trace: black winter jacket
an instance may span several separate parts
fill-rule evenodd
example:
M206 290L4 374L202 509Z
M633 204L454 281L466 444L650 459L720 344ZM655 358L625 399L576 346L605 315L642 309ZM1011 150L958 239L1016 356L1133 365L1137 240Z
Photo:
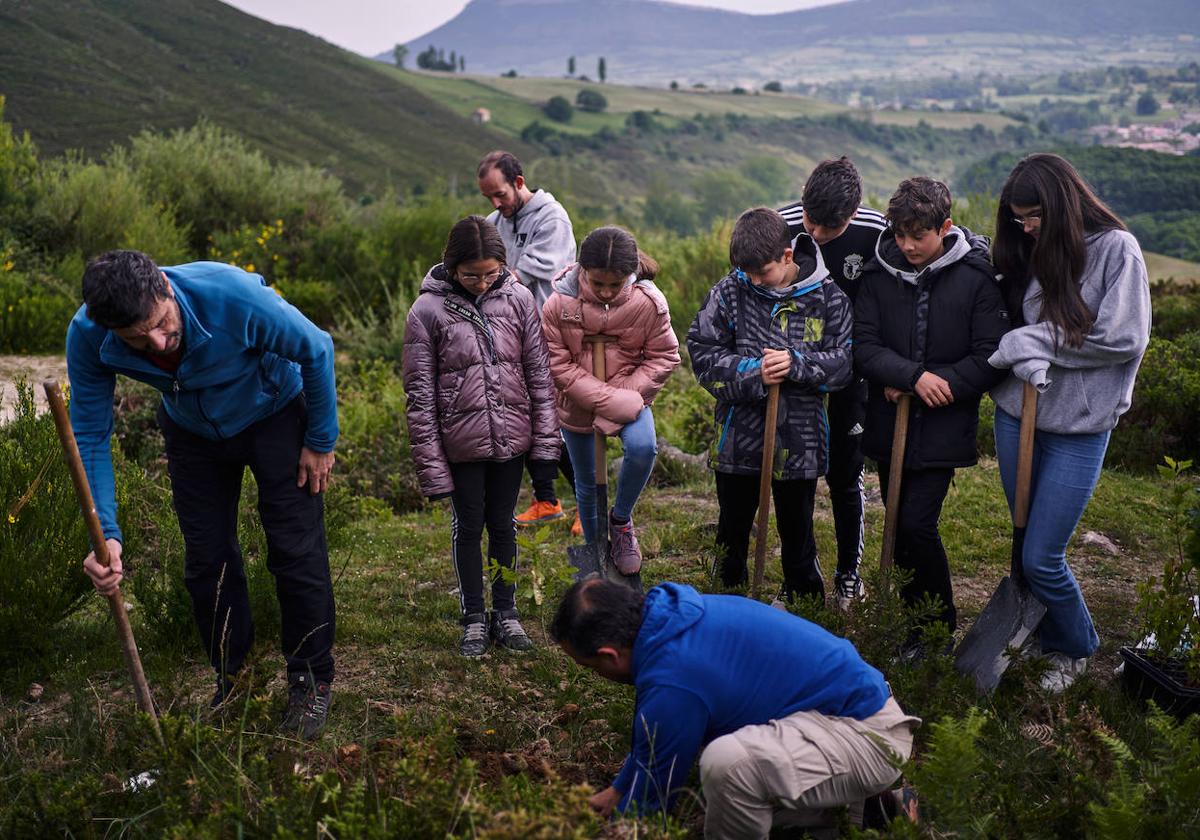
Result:
M911 469L970 466L977 461L976 434L981 396L1001 380L1006 374L987 363L1010 324L988 255L988 239L954 226L944 239L945 253L921 271L913 271L889 231L882 234L876 248L876 256L865 271L855 307L854 354L856 368L868 381L869 389L863 451L881 463L890 459L896 407L883 396L884 385L909 392L925 370L948 381L955 401L942 408L929 408L914 394L911 401L905 467Z

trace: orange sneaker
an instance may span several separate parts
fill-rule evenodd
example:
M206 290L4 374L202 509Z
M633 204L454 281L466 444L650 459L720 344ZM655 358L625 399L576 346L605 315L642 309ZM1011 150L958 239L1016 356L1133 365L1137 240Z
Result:
M576 511L573 523L571 527L570 532L573 537L582 537L583 533L582 523L581 522L578 511Z
M514 518L515 524L519 527L526 527L537 524L563 518L564 512L560 501L550 502L535 500L527 510Z

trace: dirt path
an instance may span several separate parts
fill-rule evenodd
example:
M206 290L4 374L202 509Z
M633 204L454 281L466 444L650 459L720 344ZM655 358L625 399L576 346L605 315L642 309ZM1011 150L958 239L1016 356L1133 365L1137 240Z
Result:
M23 379L34 388L34 398L39 411L45 410L46 406L45 396L40 386L43 380L52 379L62 382L66 382L66 364L65 357L57 356L10 356L0 355L0 425L14 417L17 396L16 381Z

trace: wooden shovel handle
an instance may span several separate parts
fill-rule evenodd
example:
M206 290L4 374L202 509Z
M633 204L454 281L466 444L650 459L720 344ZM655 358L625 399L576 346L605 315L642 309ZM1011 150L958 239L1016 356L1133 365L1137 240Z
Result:
M98 561L106 567L111 565L106 542L59 384L47 381L43 385L80 506L87 526L91 545ZM121 591L119 589L107 597L129 673L132 680L138 707L149 715L155 734L161 743L162 737L157 716Z
M880 561L881 569L888 569L893 566L898 517L899 501L908 430L911 395L906 393L898 396L890 462L888 488L885 513L885 522Z
M1030 383L1025 381L1024 386L1019 441L1015 496L1013 516L1015 528L1022 529L1026 527L1028 519L1031 491L1033 448L1035 436L1038 398L1038 390Z
M759 599L764 573L768 531L775 449L780 388L779 383L769 385L765 420L756 529L755 561L752 596L755 600Z
M618 340L616 336L602 334L586 335L583 340L592 345L593 375L602 382L607 382L605 344ZM603 434L596 430L594 437L595 480L597 485L607 485L606 439ZM603 515L607 516L606 510Z

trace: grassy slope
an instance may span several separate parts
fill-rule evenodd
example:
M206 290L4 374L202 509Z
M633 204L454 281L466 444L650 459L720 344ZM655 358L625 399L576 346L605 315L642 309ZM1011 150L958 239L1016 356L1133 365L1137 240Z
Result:
M373 64L303 32L272 25L213 0L125 0L119 3L41 1L0 6L0 93L7 97L6 114L19 130L29 130L44 152L55 153L74 147L96 154L146 128L159 130L189 126L202 116L248 137L278 160L325 165L358 187L437 182L454 172L471 171L481 150L496 145L496 133L462 118L394 77L374 72Z
M1152 282L1159 280L1166 280L1180 284L1193 285L1200 282L1200 263L1191 262L1160 254L1149 252L1144 253L1149 276Z
M553 810L557 782L606 784L624 752L632 710L632 692L575 668L546 638L554 597L539 606L531 601L529 570L561 571L567 538L565 524L547 530L544 544L523 550L519 602L539 649L526 657L494 652L481 662L466 662L455 654L457 602L450 560L448 511L440 504L427 513L361 520L336 544L332 559L339 609L339 675L329 733L314 746L283 739L242 718L241 705L212 719L203 709L212 687L190 637L165 646L142 635L147 671L161 707L177 715L198 716L233 735L226 773L241 767L242 755L264 755L305 775L333 769L344 776L356 772L348 757L386 747L397 734L454 738L456 755L476 761L480 796L509 797L503 777L516 775L549 799L542 804ZM154 760L124 744L133 730L124 674L104 606L97 599L60 634L61 642L45 659L16 662L0 676L0 733L7 757L0 760L0 790L15 796L12 780L37 767L56 778L124 779ZM1139 725L1111 676L1117 646L1134 639L1134 585L1160 566L1170 547L1165 490L1153 480L1106 471L1079 531L1097 530L1113 538L1123 551L1117 558L1075 541L1071 559L1102 633L1102 648L1087 677L1062 701L1045 704L1020 670L994 700L993 712L1033 721L1101 709L1118 730ZM959 472L941 520L963 620L972 620L1007 568L1010 527L994 461ZM717 516L710 476L702 473L681 486L648 489L639 505L640 536L647 560L643 576L648 585L667 578L710 590L711 528ZM260 629L252 693L277 702L282 690L278 674L277 629L268 618ZM876 661L900 692L899 701L916 714L933 715L932 695L970 691L951 681L924 695L904 666ZM866 568L875 567L883 516L874 475L868 475ZM835 556L828 500L822 493L816 507L817 542L824 558ZM33 680L46 686L45 701L31 706L19 700ZM766 592L779 585L777 553L768 560ZM103 797L120 797L122 791L105 781ZM194 808L205 808L203 779Z

